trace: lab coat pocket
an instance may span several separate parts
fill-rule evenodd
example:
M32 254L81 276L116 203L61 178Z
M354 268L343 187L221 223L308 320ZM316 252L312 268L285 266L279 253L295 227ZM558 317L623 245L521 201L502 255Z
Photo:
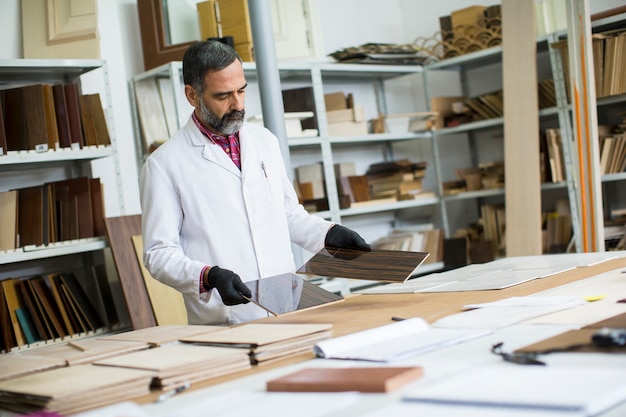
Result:
M281 190L280 179L276 175L272 175L273 173L266 163L263 160L260 164L262 172L263 177L263 181L267 196L268 202L273 206L277 205L281 198L282 194Z

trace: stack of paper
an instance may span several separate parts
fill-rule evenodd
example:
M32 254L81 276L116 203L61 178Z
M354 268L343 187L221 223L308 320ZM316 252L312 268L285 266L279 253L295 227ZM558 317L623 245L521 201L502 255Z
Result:
M332 324L273 324L251 323L219 331L182 338L181 341L185 342L206 344L212 346L233 347L243 349L249 353L251 363L256 364L286 357L310 351L315 344L331 336Z
M230 373L251 368L247 354L239 349L192 345L186 344L171 344L147 350L101 360L93 364L97 365L139 369L150 371L155 375L151 386L157 389L172 389L183 385L205 380Z
M90 364L59 368L23 376L0 382L0 408L25 413L43 410L65 415L118 402L124 401L150 393L150 383L153 376L152 372L130 369L97 366Z
M462 342L489 334L488 330L442 329L429 328L428 323L420 318L414 318L320 342L313 348L318 357L333 359L343 359L385 362L401 359Z
M198 325L160 325L109 335L99 338L101 340L112 340L142 342L147 343L152 347L156 347L169 343L177 342L180 338L197 334L220 330L224 329L224 326Z
M92 339L82 339L65 343L52 345L26 351L21 354L25 356L32 356L59 359L63 360L68 366L89 363L97 360L131 352L147 349L150 347L149 344L141 342L123 341Z

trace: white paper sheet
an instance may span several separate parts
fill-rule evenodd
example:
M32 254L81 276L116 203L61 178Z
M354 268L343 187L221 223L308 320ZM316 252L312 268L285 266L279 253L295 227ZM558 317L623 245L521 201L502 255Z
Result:
M550 366L521 366L511 364L505 368L496 365L476 367L465 372L459 373L429 385L416 388L406 393L403 398L408 401L443 404L488 406L501 407L504 416L510 408L580 412L591 416L602 412L626 400L626 372L622 369L608 368L604 367L579 369Z
M360 360L382 362L389 362L402 359L486 335L489 331L470 329L438 329L430 328L424 320L418 318L414 318L356 333L319 342L314 348L316 355L323 358Z

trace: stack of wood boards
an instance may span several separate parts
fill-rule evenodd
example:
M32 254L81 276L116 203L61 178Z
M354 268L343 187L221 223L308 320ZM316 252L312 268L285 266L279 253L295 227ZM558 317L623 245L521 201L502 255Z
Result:
M310 351L317 342L331 337L332 324L271 324L249 323L223 330L182 338L181 341L191 343L198 343L211 346L237 348L249 353L250 361L254 365L295 355Z
M18 377L0 382L0 407L5 409L23 413L27 413L41 410L58 413L64 415L123 401L148 394L150 390L150 383L154 373L140 370L98 366L90 364L64 367Z
M94 362L97 365L146 370L153 373L152 388L166 390L173 389L186 384L190 384L230 373L247 369L251 367L247 352L240 349L186 344L170 344L164 346L109 358Z

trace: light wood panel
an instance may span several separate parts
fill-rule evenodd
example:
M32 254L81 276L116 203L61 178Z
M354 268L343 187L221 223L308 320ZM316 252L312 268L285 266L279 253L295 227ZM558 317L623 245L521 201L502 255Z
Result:
M504 112L506 197L506 256L542 255L541 227L541 206L539 134L535 30L528 30L535 26L535 2L531 0L504 0L502 4Z

